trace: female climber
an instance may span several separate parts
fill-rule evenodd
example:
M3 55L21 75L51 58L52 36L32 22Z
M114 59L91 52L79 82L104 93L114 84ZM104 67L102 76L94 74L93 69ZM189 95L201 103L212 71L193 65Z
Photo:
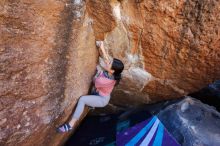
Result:
M111 93L115 85L118 85L121 78L121 74L124 68L124 64L120 60L115 58L111 59L110 58L105 51L103 42L99 41L97 44L98 48L99 46L99 51L100 57L104 59L104 61L98 65L97 64L96 74L93 78L93 88L91 94L92 95L87 95L81 96L77 104L75 112L72 114L71 119L70 121L63 124L57 128L57 131L61 133L67 132L72 130L73 129L76 122L80 117L83 112L85 105L92 107L105 107L109 102Z

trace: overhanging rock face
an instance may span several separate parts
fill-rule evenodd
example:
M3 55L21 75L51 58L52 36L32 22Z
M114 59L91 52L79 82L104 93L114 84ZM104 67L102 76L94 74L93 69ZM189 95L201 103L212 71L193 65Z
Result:
M177 98L200 89L210 83L220 78L220 68L218 63L220 60L220 22L219 17L220 3L214 0L208 1L169 1L164 0L156 2L152 0L148 1L141 1L133 0L129 1L125 0L120 1L112 0L108 3L104 1L89 0L87 4L89 15L93 20L93 26L97 39L104 39L106 48L111 55L122 60L125 64L125 70L123 73L123 79L119 87L114 90L111 102L117 104L132 106L141 103L146 103L173 98Z
M0 145L58 145L64 142L68 136L55 133L55 127L65 121L70 115L74 106L81 95L87 94L94 74L98 56L95 46L95 40L103 40L109 54L122 60L125 65L122 81L118 87L114 89L111 102L118 105L132 106L171 98L177 98L199 89L220 78L220 68L218 63L220 59L220 13L220 3L214 0L206 1L168 1L162 0L156 2L152 0L147 1L135 0L88 0L38 1L30 0L10 1L6 0L0 2L0 117Z

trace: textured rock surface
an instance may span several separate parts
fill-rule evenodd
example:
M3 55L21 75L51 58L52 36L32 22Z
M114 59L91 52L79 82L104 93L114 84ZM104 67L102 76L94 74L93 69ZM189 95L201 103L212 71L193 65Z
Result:
M218 12L220 9L220 3L214 0L200 1L176 1L168 2L164 0L156 4L149 1L144 4L145 8L147 11L146 16L144 16L146 24L145 24L142 41L143 54L146 59L144 60L146 69L157 79L146 86L145 86L144 90L151 94L149 95L167 98L175 97L195 91L219 78L220 72L220 68L218 63L220 59L220 41L219 43L220 35L219 36L220 28L220 16Z
M58 145L64 141L67 135L57 135L54 130L55 126L65 122L80 95L87 94L95 68L97 60L97 51L95 47L95 40L103 40L109 54L122 60L125 64L125 69L122 82L114 91L111 102L118 105L129 106L171 98L177 98L199 89L220 78L220 68L218 63L220 59L220 2L215 0L206 0L202 1L196 0L179 1L127 0L72 0L59 1L55 0L44 1L24 0L16 1L2 0L0 4L0 119L0 145L34 145Z
M28 0L14 1L0 1L0 32L1 36L0 41L0 146L23 145L57 145L63 142L67 135L56 134L55 127L63 123L69 116L78 98L82 95L87 93L94 73L98 55L95 46L95 40L93 31L90 21L85 12L85 5L83 2L79 3L72 3L69 1L57 1L53 0L47 1L33 1Z

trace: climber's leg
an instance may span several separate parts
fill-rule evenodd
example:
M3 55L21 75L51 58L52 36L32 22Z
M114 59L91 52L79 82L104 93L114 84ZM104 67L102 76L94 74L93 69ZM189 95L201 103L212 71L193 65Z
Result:
M107 103L106 97L104 97L97 95L84 95L86 96L81 96L79 100L75 111L73 115L71 116L74 118L78 120L80 117L84 109L85 104L92 107L104 107Z
M109 101L110 97L111 96L104 97L97 95L84 95L86 96L81 96L79 100L75 111L72 115L72 117L69 123L72 127L73 127L76 121L79 120L80 117L84 110L85 105L87 105L93 107L103 107L107 105Z

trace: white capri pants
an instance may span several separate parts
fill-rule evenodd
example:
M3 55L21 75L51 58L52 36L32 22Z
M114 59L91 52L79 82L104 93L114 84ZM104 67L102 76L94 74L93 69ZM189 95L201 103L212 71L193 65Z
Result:
M94 87L91 94L93 95L87 95L81 96L77 104L77 106L75 111L72 115L72 118L74 118L78 120L79 120L80 117L84 110L85 105L92 107L105 107L108 103L110 99L110 95L108 96L102 96L97 93L94 89Z

